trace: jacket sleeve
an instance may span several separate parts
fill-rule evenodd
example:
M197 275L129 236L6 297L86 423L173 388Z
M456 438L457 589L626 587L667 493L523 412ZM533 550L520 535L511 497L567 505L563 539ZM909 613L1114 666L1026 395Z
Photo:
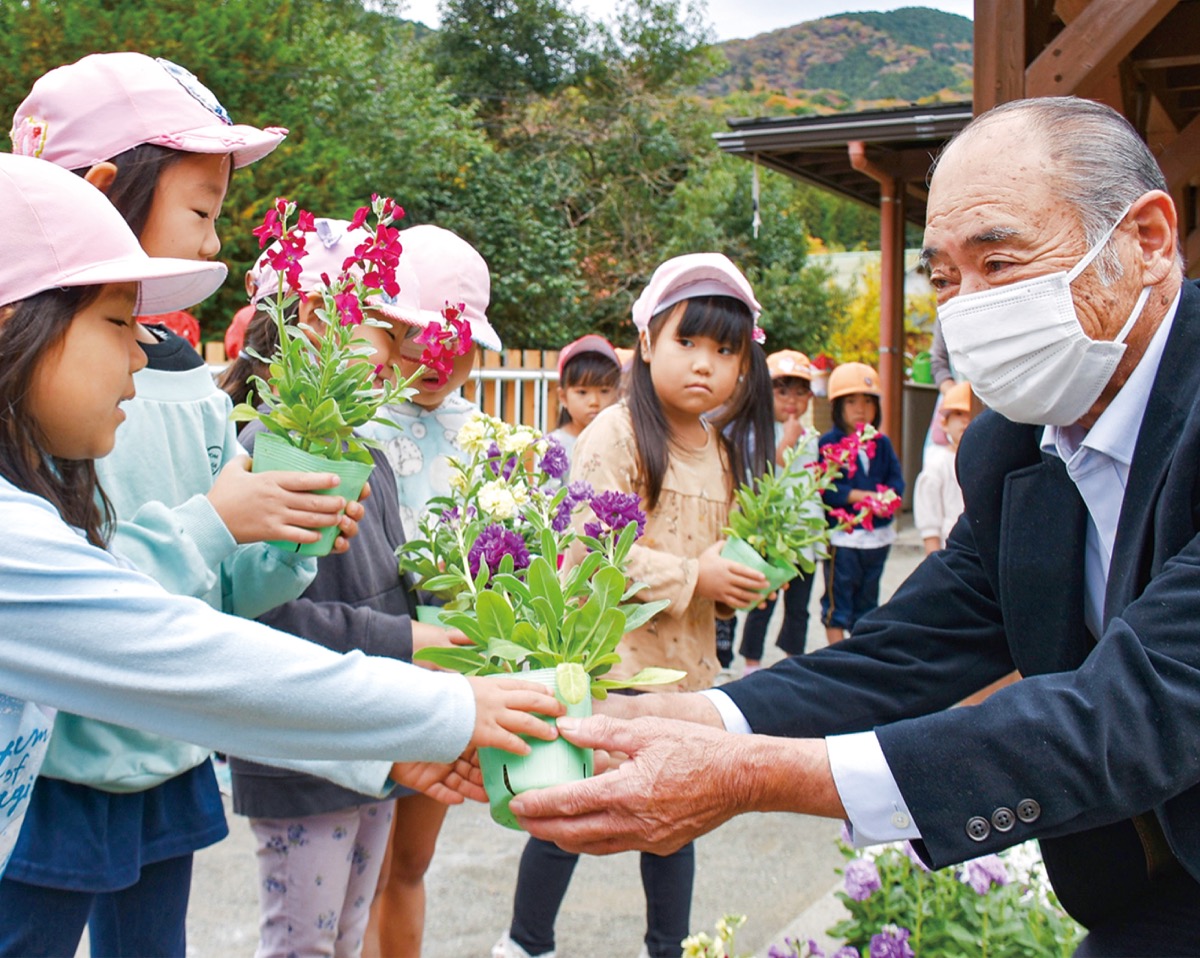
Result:
M342 654L358 649L365 654L412 661L412 619L406 615L394 615L344 602L311 600L302 597L275 608L259 617L260 621L274 628L303 638Z
M637 479L637 459L634 439L623 410L614 410L611 414L599 417L581 434L574 452L570 479L587 481L598 492L610 490L641 495L640 484ZM635 595L635 600L645 602L668 598L670 604L661 614L680 616L685 613L692 599L698 578L699 560L636 544L631 549L626 563L629 580L644 583L647 587ZM576 541L567 560L577 564L584 556L584 546ZM592 519L586 508L574 518L577 531L581 532L585 523Z
M257 623L220 614L198 600L168 595L156 581L120 565L112 555L88 544L78 532L67 527L49 503L0 481L0 501L9 534L0 545L0 672L5 692L14 697L242 755L313 759L451 760L468 744L474 722L474 698L463 676L426 671L401 662L354 653L339 655Z
M884 467L884 471L880 479L880 483L893 489L898 496L903 496L906 485L901 464L892 444L889 438L881 434L878 438L876 455ZM874 492L873 488L869 491Z

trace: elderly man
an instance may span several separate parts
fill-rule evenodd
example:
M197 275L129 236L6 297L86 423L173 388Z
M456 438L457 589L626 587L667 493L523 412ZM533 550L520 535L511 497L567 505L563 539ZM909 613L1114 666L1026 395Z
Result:
M859 844L909 838L935 868L1038 837L1052 882L1063 904L1091 931L1078 955L1200 954L1200 406L1200 290L1183 280L1174 207L1153 157L1126 122L1106 107L1073 98L1009 103L977 119L946 149L931 180L924 252L951 356L992 410L975 420L958 454L966 509L945 550L928 558L885 606L861 622L850 640L700 695L648 696L619 703L623 714L668 716L625 722L605 716L559 728L574 742L627 753L631 759L610 775L516 798L511 807L533 834L582 851L670 850L742 812L779 810L848 818ZM1026 678L973 707L948 707L1015 668Z

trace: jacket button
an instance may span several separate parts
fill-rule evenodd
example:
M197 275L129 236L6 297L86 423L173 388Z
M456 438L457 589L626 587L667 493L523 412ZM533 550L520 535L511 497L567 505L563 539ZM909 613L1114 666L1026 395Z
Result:
M1015 826L1016 818L1013 811L1006 807L999 807L992 813L991 820L992 825L998 832L1007 833Z
M981 842L987 839L991 832L991 826L986 818L979 816L974 816L968 820L966 827L967 834L970 839L977 842Z
M1018 818L1024 823L1029 824L1034 822L1040 817L1041 811L1039 803L1032 799L1023 799L1017 806L1016 813Z

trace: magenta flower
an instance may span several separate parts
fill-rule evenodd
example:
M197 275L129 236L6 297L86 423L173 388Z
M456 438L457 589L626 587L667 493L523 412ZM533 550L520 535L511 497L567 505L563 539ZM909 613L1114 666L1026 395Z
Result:
M361 305L358 295L352 290L333 295L334 302L342 326L355 325L361 324L363 320Z
M514 571L529 567L530 557L525 541L522 536L496 523L486 527L479 535L468 552L468 564L472 576L478 575L481 561L486 562L489 571L493 572L498 569L505 555L512 556Z
M869 954L870 958L915 958L915 954L908 942L910 931L906 928L893 925L884 925L882 931L871 937Z
M873 861L862 859L855 859L848 863L844 875L846 892L851 899L857 901L864 901L881 888L881 880L876 866Z
M265 255L270 267L276 271L285 275L289 288L298 289L302 265L301 261L306 253L306 241L303 233L296 229L279 238L278 247L272 247Z
M419 362L437 374L439 385L444 384L453 368L454 359L465 354L471 349L472 343L469 325L464 321L459 321L456 314L448 319L448 329L437 323L430 323L415 337L415 341L425 347Z

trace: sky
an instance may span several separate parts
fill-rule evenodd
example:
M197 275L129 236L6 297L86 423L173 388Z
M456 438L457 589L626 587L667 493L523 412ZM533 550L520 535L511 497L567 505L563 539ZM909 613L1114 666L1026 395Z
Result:
M713 25L717 40L745 38L805 21L847 12L886 11L908 6L930 7L972 18L975 0L707 0L707 19ZM438 20L438 0L410 0L402 16L436 27ZM606 19L613 7L611 0L573 0L571 5L597 19Z

